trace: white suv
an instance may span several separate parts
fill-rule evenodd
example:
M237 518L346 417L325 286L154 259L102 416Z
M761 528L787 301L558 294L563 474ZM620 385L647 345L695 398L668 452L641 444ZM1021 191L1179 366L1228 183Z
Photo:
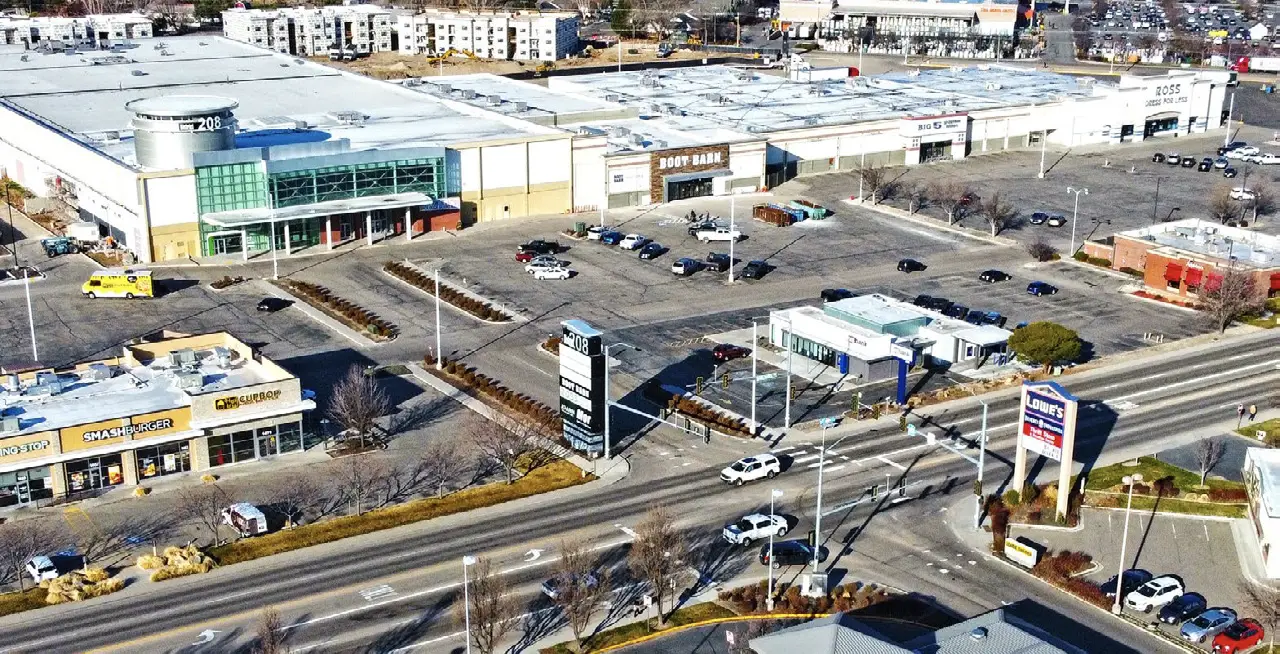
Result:
M772 454L760 454L741 459L721 471L720 477L722 481L740 486L748 481L753 481L765 478L772 478L780 473L780 460Z
M1128 608L1145 612L1149 612L1154 608L1166 604L1184 593L1184 587L1181 581L1171 576L1161 576L1149 581L1132 592L1125 595L1125 604Z
M780 515L750 514L745 516L736 522L725 526L722 532L722 538L730 544L748 546L756 540L766 538L770 536L781 537L786 534L788 530L787 521Z

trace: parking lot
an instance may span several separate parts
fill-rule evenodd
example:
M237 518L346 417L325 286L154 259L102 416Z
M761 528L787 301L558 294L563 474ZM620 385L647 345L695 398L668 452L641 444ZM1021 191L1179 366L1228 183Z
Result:
M1154 0L1110 2L1078 15L1076 26L1087 33L1090 56L1105 58L1114 53L1121 59L1140 57L1144 62L1163 63L1182 61L1198 62L1214 55L1234 58L1243 56L1266 57L1275 54L1280 17L1274 5L1263 6L1250 12L1239 6L1196 3L1178 4L1172 14ZM1268 29L1256 39L1251 38L1250 29L1259 23Z
M1135 511L1130 520L1126 557L1127 567L1145 570L1156 576L1171 575L1181 579L1186 591L1202 593L1210 607L1227 607L1235 609L1241 618L1248 617L1250 612L1241 603L1241 585L1245 583L1230 522L1178 516L1158 515ZM1086 577L1090 582L1103 583L1117 573L1125 517L1123 511L1085 508L1083 512L1084 530L1077 532L1047 532L1040 530L1014 529L1014 533L1045 545L1056 551L1064 550L1081 551L1091 555L1100 568ZM1147 614L1126 608L1125 612L1144 622L1155 619L1156 611ZM1157 628L1174 638L1179 638L1179 626L1162 624ZM1211 639L1200 650L1211 650Z

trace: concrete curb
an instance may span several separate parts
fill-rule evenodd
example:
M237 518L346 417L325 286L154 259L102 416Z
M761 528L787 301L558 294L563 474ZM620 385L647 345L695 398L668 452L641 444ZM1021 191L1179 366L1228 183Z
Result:
M292 302L293 306L317 322L325 326L354 343L359 347L369 347L383 344L369 340L288 292L264 279L253 279L248 282L256 285L272 296Z
M1143 515L1148 516L1154 515L1158 516L1194 520L1201 520L1217 522L1231 523L1237 520L1242 520L1247 518L1233 518L1222 516L1208 516L1202 515L1160 511L1153 513L1149 510L1141 510ZM1084 508L1100 511L1110 511L1123 513L1127 509L1115 507L1103 507L1084 505Z
M944 231L967 238L1002 246L1015 246L1019 244L1012 239L997 236L993 237L982 234L978 234L966 229L943 224L936 221L919 218L914 214L891 207L880 204L869 205L862 201L847 199L841 202L851 206L856 206L883 214L890 217L902 219L923 226Z
M1193 314L1202 314L1200 310L1182 306L1168 302L1164 302L1151 298L1142 297L1135 294L1138 291L1145 290L1143 287L1131 284L1121 287L1118 292L1135 300L1145 302L1168 309L1174 309Z
M1067 257L1060 257L1057 261L1043 262L1047 265L1062 263L1101 273L1131 283L1135 281L1135 277L1110 269L1083 262L1078 261L1068 255Z

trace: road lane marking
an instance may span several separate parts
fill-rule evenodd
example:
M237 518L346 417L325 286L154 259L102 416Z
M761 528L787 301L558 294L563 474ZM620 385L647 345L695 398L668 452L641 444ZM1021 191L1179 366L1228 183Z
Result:
M359 591L359 593L368 603L384 597L396 594L396 591L389 585L384 584Z
M793 463L802 463L819 459L822 456L819 454L815 454L809 456L793 459Z
M844 468L846 466L842 465L837 465L839 466L830 467L825 469L825 472L830 473L835 472Z
M908 469L903 465L882 456L875 457L882 462L886 464L890 465L902 471L906 471Z
M774 453L789 451L797 447L793 445L788 445L782 447L774 448L770 451Z
M1162 385L1157 387L1104 401L1110 404L1176 388L1189 385L1200 384L1207 380L1236 374L1249 370L1267 367L1273 367L1280 362L1280 358L1267 361L1207 375L1201 375L1181 381Z

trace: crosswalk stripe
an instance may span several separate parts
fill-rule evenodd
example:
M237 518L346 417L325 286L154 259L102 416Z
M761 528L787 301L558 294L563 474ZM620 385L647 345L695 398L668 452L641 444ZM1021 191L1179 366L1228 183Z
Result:
M882 456L875 457L882 462L892 466L902 471L906 471L908 469L903 465L886 458Z

